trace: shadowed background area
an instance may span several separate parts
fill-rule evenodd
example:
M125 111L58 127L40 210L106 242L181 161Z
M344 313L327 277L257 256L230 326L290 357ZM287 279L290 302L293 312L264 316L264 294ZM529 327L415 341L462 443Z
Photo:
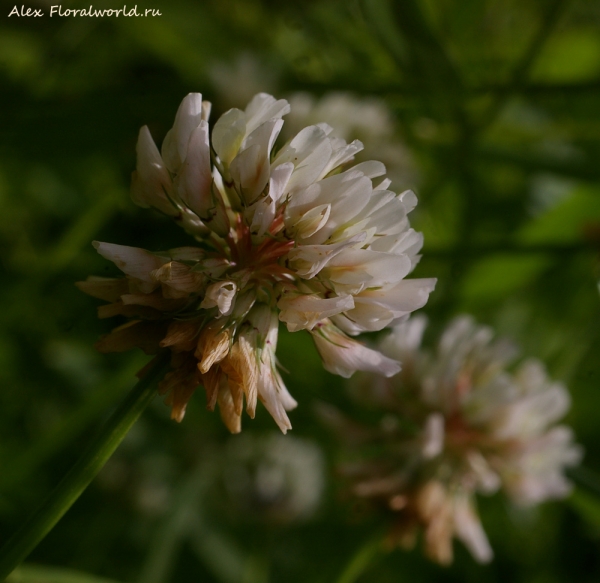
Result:
M420 550L375 552L372 543L386 530L386 521L350 498L336 469L337 443L315 414L318 402L348 409L343 380L324 371L309 335L281 333L278 355L286 383L300 406L289 415L295 429L284 439L263 409L254 421L244 416L242 435L229 436L216 413L206 412L204 391L198 390L181 425L170 421L168 408L156 400L88 490L28 560L38 567L12 579L23 583L176 582L441 582L510 581L527 583L594 582L600 577L600 458L598 419L600 412L600 261L600 3L581 0L308 0L285 7L272 0L150 0L137 6L161 11L158 17L49 17L51 2L31 2L28 6L45 11L43 18L8 16L13 6L2 7L0 30L0 545L54 486L129 387L147 358L140 354L99 355L92 344L117 323L96 318L97 303L72 285L90 274L116 276L117 269L93 250L92 239L158 250L189 244L189 238L166 218L132 204L128 192L138 130L145 123L160 144L184 95L197 91L213 103L212 122L230 107L243 107L256 92L265 91L292 102L288 133L325 120L347 139L362 139L366 156L385 161L395 190L413 189L420 200L410 222L426 239L416 277L438 277L437 287L425 309L433 336L456 314L468 313L515 341L524 353L544 360L552 377L568 385L573 403L567 419L586 453L571 497L526 511L513 509L501 495L479 498L479 511L497 558L489 566L479 566L457 542L456 561L447 569L426 561ZM90 573L70 580L50 566ZM62 9L89 8L89 2L63 2ZM117 2L97 0L94 8L122 8Z

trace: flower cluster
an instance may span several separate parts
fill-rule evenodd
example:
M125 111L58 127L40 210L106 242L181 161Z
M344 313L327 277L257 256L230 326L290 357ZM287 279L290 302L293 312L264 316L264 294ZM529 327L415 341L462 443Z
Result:
M424 305L436 282L432 279L405 279L418 260L423 237L410 228L407 215L418 202L411 191L398 195L388 190L390 181L382 178L386 170L381 162L369 161L346 168L363 145L333 137L327 124L306 127L278 150L274 146L290 104L262 93L255 96L244 110L230 109L208 130L209 104L198 94L189 94L183 101L159 152L146 126L141 129L137 146L137 164L132 183L132 199L141 206L154 208L178 222L199 244L160 252L99 242L93 243L100 254L116 264L126 277L110 279L92 277L78 285L89 294L111 303L100 308L100 317L123 316L131 319L100 340L97 346L101 351L124 351L136 346L153 355L163 347L172 351L171 368L159 386L176 420L182 420L189 399L199 384L204 386L210 410L218 403L224 422L232 432L240 431L244 399L249 416L254 417L257 400L261 400L283 432L292 427L286 412L296 406L277 369L275 353L280 320L290 331L309 330L327 370L347 377L359 369L391 376L401 370L398 362L350 338L362 332L381 330Z
M385 101L374 97L360 97L348 92L328 92L319 99L306 92L293 93L289 98L291 109L284 131L288 131L290 136L296 131L307 125L325 121L333 127L333 136L347 140L351 137L359 138L364 146L364 151L357 156L358 161L365 155L381 161L385 164L388 176L394 188L406 188L413 187L419 182L419 174L416 162L409 150L398 135L397 123Z
M325 487L325 461L322 451L313 441L274 433L259 435L248 433L241 437L229 440L214 466L215 476L215 496L223 506L223 510L228 513L237 521L246 519L263 521L269 523L285 524L304 521L314 515L322 499Z
M493 554L477 514L475 493L489 494L501 489L517 505L530 505L567 495L571 486L562 473L564 468L579 462L582 450L574 444L571 428L554 424L570 407L569 395L562 384L549 380L541 363L536 360L525 360L510 374L505 367L517 356L514 347L506 340L494 340L492 331L465 316L454 320L441 336L435 355L420 349L426 319L418 316L396 327L380 346L383 353L403 361L403 371L393 379L363 378L356 387L364 400L379 411L384 411L381 427L370 431L352 426L337 414L333 414L345 434L360 442L376 440L381 446L377 454L346 467L354 481L354 494L377 501L396 514L393 539L403 546L413 546L418 528L423 528L426 553L440 564L452 562L452 537L460 539L480 563L490 560Z
M363 143L365 149L356 156L357 161L375 159L384 163L395 190L414 187L419 181L419 169L416 161L402 139L394 115L385 101L375 96L365 97L346 91L331 91L318 98L307 92L294 92L287 97L291 108L281 133L284 139L291 138L306 126L325 122L332 127L332 136L348 141L357 138ZM258 87L274 87L280 84L275 66L269 66L252 53L243 52L230 62L214 62L208 69L208 75L221 104L236 106L243 104L255 93Z

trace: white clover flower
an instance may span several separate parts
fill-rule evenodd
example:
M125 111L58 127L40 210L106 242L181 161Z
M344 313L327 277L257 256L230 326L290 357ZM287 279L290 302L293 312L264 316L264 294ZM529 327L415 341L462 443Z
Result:
M401 370L398 362L362 345L350 336L383 328L402 319L425 304L435 284L435 279L405 279L418 260L423 237L410 228L407 215L416 205L415 195L408 191L398 195L388 190L389 180L372 181L386 173L382 163L370 161L346 168L363 144L332 137L329 125L307 126L278 150L274 145L290 105L265 94L257 94L244 110L230 109L214 125L211 136L208 123L210 105L197 93L185 97L159 152L146 126L139 132L137 168L132 181L132 198L138 205L155 208L178 222L200 245L153 253L142 249L95 242L97 252L115 263L126 277L121 279L90 278L78 285L87 293L112 303L100 308L100 317L122 315L132 319L103 338L96 346L102 351L123 351L137 345L151 355L164 347L172 351L172 368L159 386L177 421L183 418L187 403L198 384L204 385L210 410L218 403L224 422L232 432L240 431L243 405L253 418L258 399L264 404L284 433L292 427L286 412L296 406L277 369L276 350L279 321L284 322L290 331L309 330L328 370L348 377L357 370L377 371L389 377Z
M477 514L475 493L488 494L501 490L517 505L530 505L566 496L572 488L562 471L580 461L583 451L574 442L572 430L556 423L568 410L571 401L563 384L549 380L542 363L532 359L524 361L512 372L506 370L517 354L513 345L504 340L494 340L492 329L477 324L468 316L457 317L444 331L433 354L420 348L426 319L418 316L396 326L378 347L386 356L403 361L403 371L391 380L364 376L357 387L361 397L384 412L386 421L380 430L371 435L384 443L379 458L360 461L352 467L356 494L379 500L399 514L394 535L399 544L413 546L417 528L423 528L426 553L434 560L446 565L452 561L452 537L460 539L480 563L491 560L493 553Z
M217 474L221 479L218 485L218 495L227 507L233 510L237 519L242 515L259 517L260 519L280 523L287 523L305 520L314 515L322 499L325 487L325 460L322 452L316 444L308 440L272 433L259 436L248 434L231 440L216 465Z
M360 97L348 92L328 92L318 100L309 93L301 92L292 94L289 98L291 109L284 131L287 137L307 125L325 122L333 128L332 136L346 140L354 137L360 139L364 146L364 151L359 157L365 155L383 162L387 169L387 174L395 188L406 188L413 187L419 182L419 175L415 161L408 148L397 135L396 124L389 108L383 100L373 97Z

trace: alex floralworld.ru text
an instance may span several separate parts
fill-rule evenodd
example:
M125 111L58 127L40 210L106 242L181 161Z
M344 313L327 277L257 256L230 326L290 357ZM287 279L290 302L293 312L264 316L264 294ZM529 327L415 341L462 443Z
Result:
M125 4L123 8L115 9L97 9L90 5L89 8L75 9L63 9L61 5L54 5L50 7L49 16L68 17L78 16L89 17L117 17L121 16L128 17L162 16L161 12L156 9L146 9L139 11L137 5L129 9ZM26 17L42 17L46 13L41 9L33 9L29 7L15 5L7 16Z

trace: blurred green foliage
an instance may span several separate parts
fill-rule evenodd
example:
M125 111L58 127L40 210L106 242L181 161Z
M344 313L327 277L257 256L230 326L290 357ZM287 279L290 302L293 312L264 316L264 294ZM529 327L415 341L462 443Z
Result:
M232 442L216 415L207 413L199 390L182 425L169 421L167 408L156 401L87 492L32 555L31 564L60 565L61 570L25 566L10 583L50 583L118 581L159 582L268 582L434 581L594 582L600 579L599 476L600 348L600 35L600 2L591 0L320 0L286 5L270 0L147 0L138 6L161 9L161 16L142 18L49 18L49 1L30 2L47 13L43 18L7 17L11 7L3 8L0 26L0 297L0 539L2 543L65 472L144 363L142 354L100 356L91 345L115 323L95 319L95 302L72 285L90 274L110 274L112 267L90 247L94 239L158 250L185 244L186 237L165 219L133 205L128 198L129 175L135 166L135 144L139 127L147 123L158 142L166 134L182 96L198 90L214 103L213 119L233 104L241 106L254 89L235 79L226 95L215 71L231 66L241 54L250 55L265 73L255 84L283 97L298 89L321 95L336 89L384 99L397 119L398 138L411 148L421 180L415 186L420 202L411 223L426 236L423 257L415 276L438 277L438 286L425 310L435 332L454 314L467 311L517 341L525 353L543 358L552 375L568 383L574 401L568 420L586 450L587 477L568 503L551 503L527 513L514 511L498 496L481 501L482 519L498 558L489 566L479 567L458 544L456 564L445 570L427 562L418 552L375 553L372 542L386 526L347 499L334 471L335 443L313 415L315 402L326 401L344 409L343 381L325 373L307 336L282 333L279 354L289 388L301 406L291 414L295 435L320 445L328 467L327 488L319 510L311 519L275 521L232 511L219 480L219 462ZM263 410L254 421L244 419L244 432L263 435L276 429ZM97 0L95 8L119 8L113 0ZM72 0L62 8L88 7L89 3Z

